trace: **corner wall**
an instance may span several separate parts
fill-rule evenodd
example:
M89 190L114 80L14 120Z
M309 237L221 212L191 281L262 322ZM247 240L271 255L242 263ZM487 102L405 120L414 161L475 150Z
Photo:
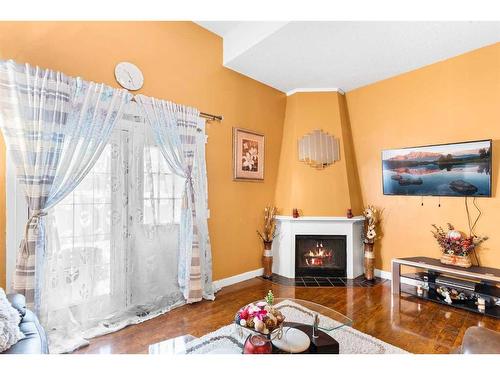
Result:
M290 216L293 208L298 208L302 215L309 216L345 216L347 208L352 208L355 215L361 213L362 204L357 177L348 113L344 97L336 92L309 92L293 94L287 98L286 112L283 130L280 161L275 196L276 205L280 210L280 214ZM340 139L340 160L322 170L317 170L298 160L298 139L304 135L316 129L320 129Z

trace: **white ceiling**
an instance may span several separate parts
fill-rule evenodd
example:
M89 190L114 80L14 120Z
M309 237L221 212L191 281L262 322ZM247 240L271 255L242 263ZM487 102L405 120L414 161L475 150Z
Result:
M243 21L205 21L196 23L221 36L224 41L224 62L225 66L284 92L291 92L323 89L328 90L340 89L347 91L446 59L500 41L500 22L419 22L307 21L277 22Z
M244 21L201 21L199 22L195 22L197 23L205 28L222 37L233 29L240 24L246 22Z

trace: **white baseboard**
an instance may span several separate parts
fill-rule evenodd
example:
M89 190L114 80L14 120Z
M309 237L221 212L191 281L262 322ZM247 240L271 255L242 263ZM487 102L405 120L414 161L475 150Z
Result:
M377 269L375 269L374 274L378 277L388 280L392 280L392 274L391 272ZM423 283L423 282L406 277L402 276L400 280L401 285L402 284L411 285L415 286L424 284Z
M378 269L375 269L374 272L375 276L383 279L392 280L392 274L391 272Z
M213 283L217 291L218 290L224 287L235 284L239 282L245 281L251 279L255 277L262 276L263 274L263 267L258 269L239 274L222 279L214 281Z

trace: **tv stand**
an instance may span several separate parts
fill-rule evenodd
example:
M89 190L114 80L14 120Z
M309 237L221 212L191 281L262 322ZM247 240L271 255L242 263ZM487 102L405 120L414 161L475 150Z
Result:
M474 266L467 268L443 264L437 259L425 257L411 257L409 258L398 258L392 259L392 293L398 295L401 293L401 276L414 279L416 284L424 286L424 291L419 295L417 292L417 287L413 287L404 291L417 297L435 302L440 303L497 318L500 318L500 305L496 302L500 301L500 269L485 267ZM440 279L457 280L456 286L452 289L463 292L472 298L480 297L487 301L485 311L480 313L475 303L471 300L463 301L457 301L450 304L445 301L440 294L436 291L439 286L443 286ZM415 268L421 271L416 274L401 275L401 266L406 266ZM460 284L467 284L467 288L461 288Z

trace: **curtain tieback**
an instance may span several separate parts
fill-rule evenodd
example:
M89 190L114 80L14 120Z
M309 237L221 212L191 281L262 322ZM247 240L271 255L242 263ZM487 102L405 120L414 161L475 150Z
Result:
M38 222L40 218L40 217L48 215L46 214L48 213L43 210L33 210L30 217L27 222L25 228L24 239L22 253L23 257L28 258L30 254L29 255L29 250L28 239L30 226L36 219L36 224L38 227Z
M185 181L185 186L186 186L184 198L184 203L188 208L189 206L189 202L192 202L194 198L193 194L194 190L194 180L191 174L190 173L186 176Z
M188 174L185 181L185 184L191 186L192 189L194 186L194 180L191 174Z

